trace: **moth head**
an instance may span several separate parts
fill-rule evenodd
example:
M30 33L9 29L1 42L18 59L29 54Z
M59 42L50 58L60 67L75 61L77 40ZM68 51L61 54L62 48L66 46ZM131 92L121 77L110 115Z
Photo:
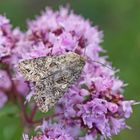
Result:
M72 64L73 63L74 64L81 65L85 65L85 63L86 59L82 56L78 54L73 52L69 52L67 56L69 57L67 57L69 62Z

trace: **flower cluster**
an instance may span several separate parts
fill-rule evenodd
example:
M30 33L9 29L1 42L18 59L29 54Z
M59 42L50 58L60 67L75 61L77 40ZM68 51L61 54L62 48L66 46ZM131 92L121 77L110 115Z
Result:
M14 40L11 29L11 26L8 19L2 16L0 16L0 58L5 57L11 54L11 50L14 45Z
M43 137L45 139L46 138L47 140L47 138L51 139L64 140L74 140L73 137L71 137L69 133L68 134L67 130L64 129L63 126L57 124L53 124L53 125L50 123L44 121L42 125L41 127L40 125L40 128L42 131L43 132L42 135L38 135L38 136L33 138L33 140L36 139L38 140L38 138Z
M97 139L97 136L105 138L111 138L112 135L117 135L123 128L130 128L125 124L125 120L130 117L132 110L131 105L133 105L135 101L126 101L122 93L125 84L117 77L115 75L116 71L112 67L110 63L106 60L106 56L99 56L100 52L105 52L100 46L101 41L102 43L103 34L97 27L93 27L90 22L82 17L71 12L66 8L61 7L59 11L54 12L52 9L48 8L39 16L34 20L28 22L28 30L24 33L17 29L12 30L8 20L4 17L0 17L0 56L2 65L7 65L6 69L0 69L0 77L7 82L4 85L2 80L0 86L2 94L0 108L6 102L7 98L3 92L8 93L6 89L10 89L14 90L15 94L20 93L23 99L32 90L29 87L29 82L25 82L23 77L21 77L16 67L19 60L31 59L51 55L59 55L71 51L79 54L86 58L86 63L82 73L78 81L71 86L59 101L55 107L53 116L48 117L48 122L43 121L42 125L39 126L41 132L38 135L31 138L33 140L47 140L51 139L60 140L72 140L77 139L82 140ZM25 117L31 125L32 121L25 115ZM29 139L25 137L24 140Z

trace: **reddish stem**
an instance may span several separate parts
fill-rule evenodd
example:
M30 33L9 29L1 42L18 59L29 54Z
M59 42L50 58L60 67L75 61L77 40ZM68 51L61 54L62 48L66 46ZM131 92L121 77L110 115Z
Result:
M30 118L30 120L34 120L33 119L35 115L37 110L37 107L36 104L32 110Z
M18 94L18 90L17 92L13 79L12 81L12 77L9 66L7 64L3 64L5 65L5 67L7 74L8 75L11 82L11 86L12 84L11 88L8 93L10 93L12 91L15 96L15 98L16 96L21 109L21 117L24 124L24 121L28 122L26 123L31 123L32 122L29 118L26 112L26 108L24 104L23 98L19 92Z

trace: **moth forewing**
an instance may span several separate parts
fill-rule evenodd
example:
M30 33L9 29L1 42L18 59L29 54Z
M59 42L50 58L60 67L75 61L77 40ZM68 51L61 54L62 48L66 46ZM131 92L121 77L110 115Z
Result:
M45 77L47 69L49 69L49 66L52 62L52 58L50 57L39 57L41 58L36 58L27 60L21 61L18 66L19 70L23 75L26 80L29 81L35 82Z
M71 85L79 78L85 64L85 59L81 56L73 52L70 52L65 54L57 56L47 57L43 57L29 60L25 60L19 63L19 69L25 78L25 79L30 81L35 82L35 91L34 100L36 101L37 105L42 112L46 112L57 103L57 102L64 94L68 89L69 86Z
M27 81L30 81L35 82L41 79L42 78L46 77L53 74L55 72L61 69L61 67L65 67L66 65L68 66L75 65L75 63L79 63L81 64L85 63L85 62L84 58L77 54L73 52L70 52L65 54L57 56L49 56L37 58L21 61L18 66L19 70L23 75Z

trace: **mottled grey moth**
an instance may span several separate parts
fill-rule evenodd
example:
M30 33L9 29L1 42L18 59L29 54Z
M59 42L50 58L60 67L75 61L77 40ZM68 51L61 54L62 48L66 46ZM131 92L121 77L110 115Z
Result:
M73 52L70 52L65 54L57 56L49 56L32 59L21 61L18 66L19 66L19 70L28 82L29 81L34 82L35 84L35 93L33 96L34 99L37 104L38 108L43 112L47 112L51 107L53 107L64 94L68 89L69 85L70 86L79 78L83 68L85 64L85 58Z

